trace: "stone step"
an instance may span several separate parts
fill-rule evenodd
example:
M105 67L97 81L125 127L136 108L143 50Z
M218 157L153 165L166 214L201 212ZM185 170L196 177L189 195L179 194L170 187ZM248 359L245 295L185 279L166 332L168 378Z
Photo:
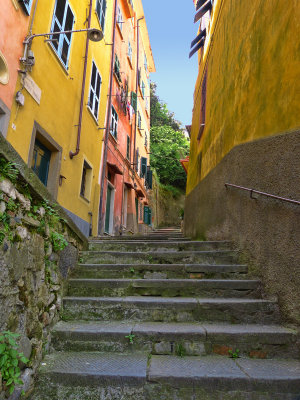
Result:
M230 250L212 250L210 251L182 251L174 252L170 251L158 252L160 251L152 252L130 252L108 251L85 251L80 253L81 263L116 264L119 263L121 259L124 264L144 264L189 263L218 264L224 264L236 263L238 258L238 253Z
M33 396L33 400L40 400L51 399L56 400L87 399L91 400L122 399L132 400L137 399L141 400L145 397L138 397L144 392L147 376L147 355L139 353L135 354L124 354L89 352L57 352L46 356L40 367L38 383L35 392Z
M279 326L259 325L239 325L196 323L171 323L149 322L139 323L118 321L90 322L83 321L77 322L60 322L53 328L51 345L58 351L95 351L126 352L145 351L152 354L197 355L219 354L228 357L230 350L234 352L238 348L240 356L248 356L256 358L270 358L274 357L291 358L297 354L297 331ZM132 344L129 339L132 334Z
M64 305L63 320L120 320L143 321L183 322L194 321L202 321L240 323L260 323L267 324L280 322L279 312L276 302L266 300L242 299L238 298L232 299L204 298L198 299L194 297L159 297L130 296L126 297L66 297L62 300Z
M128 241L156 241L160 240L167 241L190 241L191 239L180 235L176 235L174 236L161 234L157 234L155 235L134 235L110 236L106 236L96 237L89 239L89 243L93 243L95 241L116 241L114 240L123 241L121 240Z
M208 400L222 399L247 400L297 400L300 392L300 362L295 360L255 360L244 358L234 360L229 358L221 358L217 356L203 357L194 357L152 356L148 373L148 382L154 383L149 388L149 399L163 399L167 400L178 399L191 400L195 399Z
M245 275L248 271L247 265L230 264L226 265L219 264L215 265L195 264L116 264L79 264L72 272L72 277L83 278L129 278L152 279L179 278L193 279L212 278L225 278L244 279Z
M154 296L171 297L186 296L209 297L228 297L261 298L260 280L236 280L222 279L218 280L214 279L204 279L200 280L194 279L69 279L68 296L106 296L110 297L117 296L132 296L136 295L145 296Z
M279 359L267 360L256 360L245 358L234 359L216 356L179 357L163 355L152 356L147 369L147 355L141 354L126 354L87 352L57 352L46 357L40 369L38 386L32 400L43 400L51 398L57 400L79 399L100 400L112 399L129 400L154 400L158 399L171 400L177 399L184 400L192 400L196 399L207 400L227 399L242 400L296 400L300 392L300 362L296 360L283 360Z
M142 241L135 241L116 240L112 241L97 241L89 242L89 251L110 251L108 250L116 251L133 251L137 252L154 251L176 251L199 250L197 251L213 250L217 249L218 250L223 249L227 250L232 248L232 243L228 241L187 241L183 242L173 241Z

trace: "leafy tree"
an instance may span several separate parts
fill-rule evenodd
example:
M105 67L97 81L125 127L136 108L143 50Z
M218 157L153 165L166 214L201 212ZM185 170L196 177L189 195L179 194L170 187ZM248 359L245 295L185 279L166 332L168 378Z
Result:
M152 83L151 86L151 128L150 132L151 156L151 165L156 171L161 183L167 185L171 185L184 190L186 183L186 174L181 165L179 160L187 156L189 152L189 142L185 136L179 122L174 119L174 114L169 112L165 103L161 102L156 94L156 85Z

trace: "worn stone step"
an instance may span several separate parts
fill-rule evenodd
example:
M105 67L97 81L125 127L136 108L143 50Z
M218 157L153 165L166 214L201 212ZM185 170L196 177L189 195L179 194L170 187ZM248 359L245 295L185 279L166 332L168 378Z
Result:
M224 264L236 263L238 259L238 253L230 250L213 250L209 251L180 251L174 252L170 251L158 252L130 252L108 251L91 251L81 252L80 258L83 263L115 264L119 263L122 259L122 263L129 264L129 263L136 264L146 264L185 263Z
M146 383L147 375L147 355L142 353L132 354L101 353L95 352L57 352L46 356L40 367L38 383L33 398L35 400L43 400L48 399L59 400L82 399L126 399L131 400L138 399L142 400L145 397L139 397L141 393L145 393L143 389Z
M161 234L158 234L154 235L133 235L111 236L106 236L96 237L89 239L89 242L92 243L95 241L103 240L104 241L113 241L117 240L123 241L121 240L128 241L152 241L163 240L174 241L172 240L179 241L188 241L192 240L190 238L179 235L175 235L175 236Z
M215 265L195 264L116 264L79 264L72 272L72 276L78 278L129 278L152 279L177 278L197 279L210 278L227 278L244 279L248 269L246 265L230 264L226 265L218 264Z
M191 321L219 321L235 323L262 323L266 324L275 323L279 323L280 319L278 309L276 302L265 300L243 299L237 298L233 299L203 298L199 299L194 297L160 297L128 296L126 297L65 297L63 300L64 305L63 318L67 320L82 319L80 320L121 320L144 321L184 322Z
M187 241L183 242L173 241L172 242L164 240L165 241L135 241L116 240L112 241L97 241L89 242L89 251L107 251L111 250L114 251L134 251L138 252L153 251L176 251L199 250L203 251L206 250L223 249L227 250L232 248L232 243L228 241Z
M229 358L221 358L216 356L204 357L194 357L152 356L148 373L148 382L154 383L148 387L149 399L158 399L162 398L166 400L179 399L190 400L195 399L204 400L225 399L244 400L248 399L277 400L296 400L300 392L300 362L296 360L255 360L244 358L234 360Z
M238 297L257 298L261 297L260 280L254 280L204 279L200 280L194 279L69 279L68 295L73 296L129 296L133 295L150 296L175 297L180 296L215 297Z
M94 351L125 352L144 351L154 354L201 355L218 354L229 357L229 351L239 350L239 355L261 358L270 358L274 357L291 358L298 353L297 342L298 337L297 331L279 326L259 325L237 325L201 323L171 323L149 322L140 323L117 321L90 322L84 321L72 322L60 322L53 328L51 345L57 350L82 351ZM131 342L128 335L134 335Z

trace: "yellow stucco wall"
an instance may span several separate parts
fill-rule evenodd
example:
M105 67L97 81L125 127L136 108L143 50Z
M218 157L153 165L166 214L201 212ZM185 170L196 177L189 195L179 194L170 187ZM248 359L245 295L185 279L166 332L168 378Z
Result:
M187 195L212 170L233 147L241 143L289 131L300 126L300 7L300 2L296 0L285 1L281 0L254 0L250 1L218 0L212 22L210 43L205 52L199 59L199 74L195 88L189 169L187 185ZM201 87L205 68L207 68L206 120L204 132L199 142L197 139L200 121Z
M64 67L50 44L44 42L44 38L34 38L32 47L35 57L35 65L29 74L42 91L40 104L39 105L24 88L25 102L24 107L18 107L14 101L11 118L7 139L27 163L33 128L35 120L62 148L62 156L60 174L66 177L58 188L57 200L61 205L87 222L91 221L88 212L93 212L93 231L95 235L98 218L99 192L99 174L103 135L104 131L97 129L105 126L105 122L111 52L111 47L104 44L111 43L112 33L113 9L113 1L107 1L107 5L104 35L104 40L95 43L90 41L85 91L80 149L79 155L71 160L69 156L70 150L74 152L76 148L77 132L84 61L86 38L86 33L73 33L68 70ZM98 121L97 122L87 106L89 95L92 61L94 60L100 73L102 80ZM39 1L33 27L33 33L44 33L50 31L55 4L55 0ZM87 12L90 0L68 0L75 17L75 23L73 29L84 29ZM93 178L88 201L79 196L84 158L93 168ZM96 1L93 0L93 7L91 27L101 28L95 11ZM19 78L16 90L20 90L22 86Z

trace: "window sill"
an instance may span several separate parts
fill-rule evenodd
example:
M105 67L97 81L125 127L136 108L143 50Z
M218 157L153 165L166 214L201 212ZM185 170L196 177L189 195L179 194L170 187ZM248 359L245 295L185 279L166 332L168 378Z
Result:
M110 130L109 133L109 138L111 138L114 143L117 144L118 143L117 139L111 132Z
M127 54L127 59L131 69L133 69L132 61L131 60L129 56Z
M95 114L94 116L93 112L89 106L88 104L87 107L89 113L93 119L97 126L98 128L99 126L98 119L96 119Z
M122 40L123 40L123 34L118 22L117 21L116 25ZM125 22L123 21L122 21L123 23Z
M115 72L113 72L113 74L115 78L115 80L116 80L119 87L121 87L119 86L123 83L122 82L119 78Z
M85 201L85 202L89 204L90 202L90 200L85 197L81 194L80 193L80 198Z
M51 42L48 42L48 45L52 52L54 53L55 57L59 63L61 67L62 67L64 72L65 72L68 77L69 75L69 66L66 66L60 58L55 48Z

